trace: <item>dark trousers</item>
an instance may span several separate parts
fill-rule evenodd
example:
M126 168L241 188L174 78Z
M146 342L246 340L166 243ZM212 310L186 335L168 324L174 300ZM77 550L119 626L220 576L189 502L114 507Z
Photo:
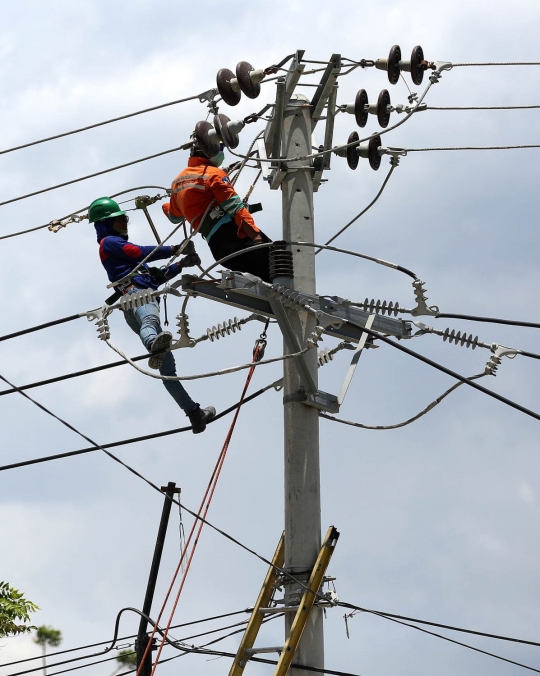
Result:
M270 282L269 271L269 247L252 251L253 243L248 237L241 239L237 236L237 225L233 222L226 222L212 236L208 245L215 260L219 260L229 255L240 251L245 252L227 261L222 265L233 271L246 272L257 276L266 282ZM268 243L272 241L261 231L262 243Z

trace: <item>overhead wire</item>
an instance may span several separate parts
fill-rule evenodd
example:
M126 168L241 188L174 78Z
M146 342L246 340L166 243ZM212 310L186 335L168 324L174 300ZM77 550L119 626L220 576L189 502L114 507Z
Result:
M241 610L235 611L188 622L176 625L170 628L175 629L225 618L237 615L251 612L253 608L247 608ZM53 652L47 654L47 658L55 657L60 655L103 645L111 644L111 640L107 640L76 647ZM41 655L36 656L1 664L3 667L11 666L18 664L42 659ZM136 638L138 634L134 634L116 638L114 645L119 642Z
M118 170L162 156L185 149L183 145L174 148L121 164L113 167L96 172L42 189L17 197L0 202L0 207L42 194L83 181Z
M418 413L412 417L402 422L396 424L383 426L374 426L351 421L339 418L320 411L319 416L326 419L343 424L369 430L391 430L400 428L409 425L425 415L435 408L439 404L451 393L458 388L462 386L465 382L458 382L448 389L441 395ZM485 372L469 377L468 380L473 380L481 378L487 375Z
M204 93L177 100L155 106L124 115L108 119L104 121L85 126L77 129L46 137L42 139L12 147L4 150L0 150L0 155L10 153L19 150L37 145L54 140L79 133L102 126L164 108L193 100L202 98L207 92L202 92Z
M537 413L497 393L490 390L467 378L408 348L391 340L385 336L372 330L350 322L358 328L370 335L399 350L421 361L479 391L537 420L540 420L540 414Z
M502 106L434 106L428 105L426 110L455 111L460 110L507 110L530 109L536 109L540 108L540 105L524 105Z
M50 227L51 226L51 222L32 228L5 235L0 236L0 240L7 239ZM140 186L121 191L109 196L112 198L122 195L128 192L145 189L159 189L167 192L167 188L160 186L152 186ZM82 208L72 212L57 220L62 221L78 214L83 211L88 210L88 205Z
M193 428L189 425L184 427L171 429L156 433L134 437L114 442L106 443L99 446L96 445L78 450L45 456L6 465L0 466L0 472L42 463L88 453L104 449L117 447L177 434L190 431ZM280 379L268 385L245 397L243 401L244 404L249 402L271 389L280 387L282 380ZM232 412L238 407L240 402L238 402L218 413L208 424L213 423Z
M381 614L376 611L368 610L364 611L396 623L405 626L415 629L423 633L439 638L443 640L468 649L494 658L537 673L540 673L540 670L530 666L473 646L425 629L394 618L387 615ZM340 606L347 608L358 609L352 604L338 602Z
M438 147L416 148L409 148L405 149L407 153L414 152L446 151L463 151L486 150L500 150L523 149L540 148L540 144L522 144L520 145L492 146L469 146L447 147Z
M418 623L458 632L509 642L540 647L540 642L531 641L523 639L497 634L490 633L434 622L412 617L404 616L383 611L373 610L351 604L344 602L337 602L339 606L363 612L375 614L379 616L403 620Z
M503 319L470 315L450 313L443 313L437 312L436 318L456 319L498 324L532 328L540 328L540 323L529 322L514 320Z

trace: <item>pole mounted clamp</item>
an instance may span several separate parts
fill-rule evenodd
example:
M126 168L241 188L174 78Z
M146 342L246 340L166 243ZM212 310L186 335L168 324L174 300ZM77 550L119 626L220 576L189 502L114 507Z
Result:
M99 340L106 341L110 339L110 329L107 317L112 311L110 307L104 304L102 307L83 313L83 316L86 316L88 321L95 321Z
M491 343L490 349L493 353L486 365L484 374L496 376L498 368L502 361L502 357L506 357L510 359L514 359L521 352L514 348L507 347L496 343Z
M74 214L62 219L58 219L51 221L48 227L48 230L54 233L56 233L63 228L72 223L77 223L88 218L88 214L80 215Z
M416 302L417 302L417 306L410 311L413 316L429 315L427 316L437 316L439 312L439 308L435 305L429 306L425 302L428 298L426 294L425 282L424 282L419 279L415 279L412 283Z

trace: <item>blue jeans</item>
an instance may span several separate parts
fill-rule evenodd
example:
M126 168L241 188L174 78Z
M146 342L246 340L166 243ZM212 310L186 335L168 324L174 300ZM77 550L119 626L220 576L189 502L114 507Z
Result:
M139 335L143 344L148 351L156 337L162 330L160 323L160 308L157 300L134 309L124 312L125 319L130 328ZM163 385L176 402L187 414L197 408L198 404L192 400L180 381L173 381L163 380ZM177 376L174 357L170 351L164 355L163 364L159 370L162 376Z

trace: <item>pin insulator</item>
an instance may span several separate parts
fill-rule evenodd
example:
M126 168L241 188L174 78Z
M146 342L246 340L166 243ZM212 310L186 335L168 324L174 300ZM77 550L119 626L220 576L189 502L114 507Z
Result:
M283 277L291 279L294 277L292 251L288 249L285 241L275 241L270 249L269 255L270 277L272 281L276 278Z

